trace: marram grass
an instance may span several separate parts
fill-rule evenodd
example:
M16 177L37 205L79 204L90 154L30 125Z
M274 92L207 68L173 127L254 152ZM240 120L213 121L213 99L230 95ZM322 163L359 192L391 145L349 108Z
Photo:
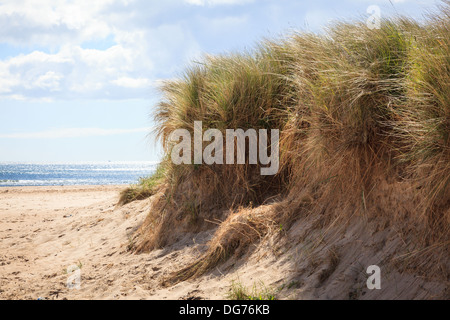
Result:
M210 209L257 206L271 199L293 197L308 189L311 194L311 203L327 194L339 194L338 200L363 204L363 211L377 186L376 179L408 181L421 203L410 215L416 215L428 235L440 241L448 240L450 196L450 1L444 1L439 11L425 21L420 23L407 18L383 19L379 29L369 29L365 23L337 23L331 26L326 34L294 33L278 40L264 41L249 52L204 57L203 61L190 65L179 79L166 81L161 88L163 98L156 108L157 133L166 153L164 175L142 181L140 185L124 194L125 202L154 193L155 188L162 185L166 188L164 201L171 202L169 206L164 205L161 213L153 212L148 220L152 227L143 229L156 233L140 249L147 249L169 243L168 229L195 211L196 221L210 219ZM173 165L170 160L172 144L167 138L175 129L186 129L193 133L194 121L202 121L205 129L279 129L281 133L280 147L281 167L277 176L261 178L257 165ZM189 211L184 204L189 203Z

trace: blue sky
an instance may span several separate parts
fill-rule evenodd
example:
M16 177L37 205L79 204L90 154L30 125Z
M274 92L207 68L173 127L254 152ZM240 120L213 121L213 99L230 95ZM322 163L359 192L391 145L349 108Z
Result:
M334 19L368 19L367 8L372 5L379 5L382 17L397 13L419 18L427 11L435 9L437 1L429 0L319 0L311 1L277 0L81 0L0 0L0 161L156 161L162 153L150 134L153 125L150 114L159 97L157 87L160 80L174 78L180 75L186 65L207 53L219 53L249 49L259 40L278 36L293 30L305 30L319 32Z

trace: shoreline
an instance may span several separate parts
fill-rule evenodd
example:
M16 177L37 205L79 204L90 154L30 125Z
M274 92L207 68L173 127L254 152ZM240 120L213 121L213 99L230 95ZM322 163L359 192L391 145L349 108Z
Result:
M31 162L20 162L14 163L0 162L0 190L5 188L26 187L69 187L92 186L100 186L131 185L139 183L140 179L151 175L155 172L157 163L148 161L140 162L86 162L68 162L64 163L52 162L43 163Z

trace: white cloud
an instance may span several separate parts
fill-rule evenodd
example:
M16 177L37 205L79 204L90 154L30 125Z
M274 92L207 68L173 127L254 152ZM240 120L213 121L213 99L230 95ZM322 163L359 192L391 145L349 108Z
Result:
M120 43L105 50L85 49L77 45L65 45L55 53L47 53L36 51L26 55L20 55L0 62L0 97L10 98L17 97L26 97L30 99L52 98L59 99L92 98L102 98L120 99L148 97L153 82L160 77L167 77L175 68L179 68L191 57L195 56L200 50L193 37L179 26L173 25L134 33L118 32L118 39ZM180 61L180 57L185 57L185 61Z
M114 84L121 87L130 88L143 88L147 87L147 88L151 85L151 81L149 79L143 78L139 78L121 77L121 78L111 81Z
M7 139L47 139L70 138L94 137L97 136L106 136L126 134L135 133L149 133L151 130L151 128L120 129L113 129L91 128L64 128L60 129L54 129L38 132L20 133L0 134L0 138Z
M37 80L35 81L34 86L39 87L37 88L47 89L50 91L59 91L60 89L60 82L63 77L64 76L60 73L55 72L51 71L47 71L44 75L39 76Z
M0 60L0 99L63 100L84 98L89 99L113 99L148 98L154 82L158 79L168 77L201 51L196 40L191 34L179 21L151 23L151 18L156 19L160 12L170 12L169 7L176 5L174 1L122 0L100 0L96 1L84 0L7 0L0 2L0 41L9 45L36 48L33 52ZM96 42L107 39L106 48L96 48ZM177 0L179 6L182 0Z
M111 31L111 27L102 16L102 12L107 6L121 1L115 0L98 0L94 1L86 0L69 1L51 0L3 0L0 5L0 41L18 44L31 44L57 46L61 41L73 43L80 43L87 40L96 39L100 39L108 35Z

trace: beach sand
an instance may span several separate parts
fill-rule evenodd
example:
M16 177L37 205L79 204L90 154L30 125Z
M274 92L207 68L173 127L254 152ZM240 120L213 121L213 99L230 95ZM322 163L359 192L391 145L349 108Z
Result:
M78 187L24 187L0 189L0 299L176 299L224 299L231 283L237 275L219 276L212 280L207 276L198 281L181 283L171 288L163 288L160 284L162 279L171 272L191 262L206 249L205 243L211 235L207 232L193 235L186 235L185 239L170 247L147 254L136 255L129 252L130 238L151 209L151 200L137 201L120 208L115 208L122 186L80 186ZM67 268L74 265L81 266L81 286L80 290L67 288ZM260 273L267 268L262 265L260 269L249 268L243 275Z
M0 299L169 299L173 300L214 299L226 299L232 283L236 282L250 288L258 284L276 293L278 299L430 299L446 296L446 283L422 279L413 274L400 274L393 269L389 274L383 273L383 290L366 291L365 284L367 277L365 268L398 245L396 238L383 231L374 237L368 235L366 223L356 221L339 239L331 238L328 244L312 249L307 235L314 221L309 218L299 220L284 237L275 236L267 238L257 246L252 246L247 254L237 260L231 259L198 279L188 281L166 288L161 285L163 279L173 272L190 264L204 252L215 230L194 234L186 234L182 240L171 246L145 254L136 255L127 250L132 244L130 239L152 208L152 198L134 202L122 207L115 207L123 186L81 186L77 187L29 187L0 189ZM75 265L81 267L81 288L69 290L67 268ZM334 252L339 249L339 259L329 259L330 252Z

